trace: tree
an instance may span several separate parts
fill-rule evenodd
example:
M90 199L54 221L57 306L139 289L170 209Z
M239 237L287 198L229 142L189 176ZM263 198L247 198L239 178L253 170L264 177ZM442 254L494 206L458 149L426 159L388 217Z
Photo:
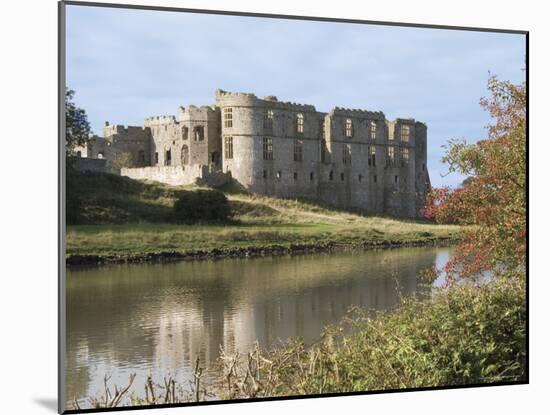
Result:
M91 128L85 110L76 106L73 100L76 91L66 88L65 99L66 129L66 150L67 154L71 154L76 146L84 145L87 141L91 132Z
M488 82L489 98L481 98L480 105L491 114L493 121L488 127L488 138L472 144L454 140L450 141L443 161L449 165L449 170L469 176L458 189L442 188L434 189L428 196L425 215L441 223L451 222L469 225L462 238L454 258L445 267L450 277L476 275L490 269L496 276L524 274L526 259L526 84L517 85L491 77Z
M112 166L117 170L119 170L123 168L128 168L132 167L133 163L133 161L132 154L128 152L123 152L115 154L115 158L113 162L112 161Z

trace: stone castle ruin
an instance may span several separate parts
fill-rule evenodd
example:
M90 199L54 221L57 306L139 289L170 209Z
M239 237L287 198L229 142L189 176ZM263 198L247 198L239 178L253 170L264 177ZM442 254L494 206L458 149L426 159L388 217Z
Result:
M216 187L232 179L250 192L274 197L316 200L336 207L362 209L375 213L407 217L417 217L431 184L427 168L427 126L413 119L387 120L382 112L337 108L327 113L317 111L314 106L279 101L273 95L261 99L250 93L232 93L217 89L215 106L180 106L178 116L158 116L146 118L143 127L104 124L103 137L93 136L86 145L75 149L80 169L112 171L136 179L148 179L175 185L198 183Z

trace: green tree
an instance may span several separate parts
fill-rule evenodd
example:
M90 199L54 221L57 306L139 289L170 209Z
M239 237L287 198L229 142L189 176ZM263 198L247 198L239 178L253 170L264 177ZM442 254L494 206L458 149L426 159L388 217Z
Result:
M127 152L120 152L122 153L117 153L113 162L112 163L113 167L117 170L119 170L123 168L129 168L133 166L133 158L131 153Z
M469 226L458 247L454 259L447 264L446 269L451 276L472 276L489 269L496 275L524 275L526 260L526 84L517 85L491 77L488 82L490 97L481 99L481 106L489 112L493 121L488 127L488 138L469 145L462 141L450 141L444 160L449 166L449 170L468 176L461 187L455 189L445 188L434 189L429 196L425 214L441 223L455 222Z
M65 99L66 132L66 150L67 154L71 154L76 146L84 145L88 140L91 130L90 124L88 120L87 115L84 109L77 107L73 100L75 95L75 91L70 89L66 88Z

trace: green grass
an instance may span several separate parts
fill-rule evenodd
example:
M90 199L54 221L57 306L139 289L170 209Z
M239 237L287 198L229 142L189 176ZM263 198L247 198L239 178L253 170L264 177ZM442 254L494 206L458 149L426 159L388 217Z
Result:
M417 241L428 241L456 236L460 229L456 226L438 225L426 222L367 215L361 212L349 212L326 207L307 201L278 199L240 193L227 193L234 219L229 223L184 225L171 223L172 205L183 190L193 190L194 186L181 187L149 182L142 182L111 175L72 176L68 185L68 200L79 200L80 208L75 221L79 225L68 225L67 230L67 255L136 255L166 251L184 253L191 251L232 248L269 247L275 245L288 246L292 244L322 244L331 243L350 245L388 241L400 242Z

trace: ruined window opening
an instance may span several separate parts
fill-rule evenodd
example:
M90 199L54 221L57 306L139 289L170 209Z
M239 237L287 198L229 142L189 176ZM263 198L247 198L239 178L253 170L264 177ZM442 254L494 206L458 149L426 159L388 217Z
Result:
M158 166L159 160L159 156L158 152L155 152L155 164L157 164Z
M165 151L165 164L166 166L170 166L171 164L171 149Z
M376 139L376 134L377 126L375 121L371 121L370 124L370 136L372 141L375 141Z
M233 137L231 136L227 136L224 140L225 154L225 158L229 160L229 159L233 159Z
M139 162L144 163L145 161L145 152L142 150L141 149L138 153L138 158Z
M328 155L328 151L326 141L327 140L323 139L321 141L321 161L324 163L328 163L329 159Z
M347 144L346 143L343 147L343 151L342 158L343 164L346 165L351 164L351 145Z
M297 162L302 162L303 160L303 141L299 140L294 140L294 161Z
M164 128L165 131L167 131L167 125L165 125Z
M402 156L401 158L402 166L404 166L408 165L409 161L409 149L407 148L403 148L402 151Z
M410 132L410 126L406 125L401 125L400 134L401 143L402 142L409 142Z
M358 181L361 182L363 177L360 173L358 176Z
M302 113L298 113L296 117L296 132L300 134L303 134L304 130L304 116Z
M368 154L368 166L376 167L376 148L373 146L368 146L368 150L367 148Z
M394 175L394 183L397 184L399 179L400 178L396 175L395 177Z
M196 126L194 129L195 142L196 141L203 141L204 139L204 127L202 126Z
M344 181L345 179L345 174L343 173L341 173L340 178L341 176L341 181Z
M265 110L264 113L264 128L268 130L272 130L273 126L273 110Z
M392 165L392 167L395 163L395 149L393 146L389 146L387 149L387 165Z
M351 119L346 119L345 122L345 136L349 138L351 138L353 135L353 123Z
M189 149L187 145L183 145L182 148L181 158L182 160L182 165L188 165L189 163Z
M263 179L267 179L267 170L263 170Z
M232 108L224 108L223 112L224 116L224 127L227 128L232 128Z
M282 175L282 172L280 171L278 171L276 175L277 179L281 179Z
M422 171L425 171L425 165L423 162L422 167Z
M220 156L219 152L212 152L211 155L211 162L215 164L218 164L220 157L218 156Z
M272 138L270 137L264 137L263 140L263 159L266 160L273 160L273 145Z
M296 172L294 172L293 175L294 180L296 181L298 178L298 173Z
M330 171L329 176L329 180L332 181L333 179L333 171Z
M377 183L377 176L375 175L374 174L373 179L374 183Z
M76 156L80 158L82 155L81 151L77 151L76 154Z
M97 156L98 159L102 159L104 158L104 154L101 152L99 152Z
M314 181L314 173L312 172L310 172L310 181Z
M187 140L188 138L188 127L184 126L184 128L183 126L181 130L182 136L182 140Z

